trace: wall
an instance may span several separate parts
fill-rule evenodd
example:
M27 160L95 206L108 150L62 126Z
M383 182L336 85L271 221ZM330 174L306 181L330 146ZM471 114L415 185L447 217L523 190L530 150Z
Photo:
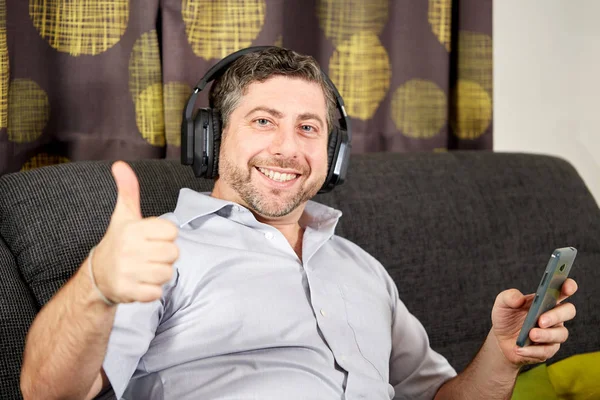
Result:
M509 151L558 155L572 162L600 204L600 27L597 18L600 13L600 1L592 0L496 0L493 5L494 73L494 150L499 151Z

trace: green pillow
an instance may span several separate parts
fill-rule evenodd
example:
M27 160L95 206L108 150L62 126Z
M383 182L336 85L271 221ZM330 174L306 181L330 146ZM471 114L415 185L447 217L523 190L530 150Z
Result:
M585 400L600 399L600 352L590 353L575 355L551 365L547 369L547 373L552 384L559 399L578 400Z
M532 399L557 400L587 400L600 399L600 352L594 352L579 355L575 355L548 366L542 364L518 376L511 400L528 400Z
M512 400L529 400L534 399L555 400L559 400L548 374L548 368L544 363L518 375L512 397Z

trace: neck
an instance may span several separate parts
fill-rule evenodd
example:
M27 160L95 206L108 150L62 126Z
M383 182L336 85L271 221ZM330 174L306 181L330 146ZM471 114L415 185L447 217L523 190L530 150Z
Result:
M273 218L267 217L258 213L246 204L232 189L228 190L220 185L218 179L210 196L225 200L232 201L248 208L259 222L273 226L281 232L297 255L302 261L302 242L304 230L299 223L300 218L303 214L306 203L302 204L285 216Z

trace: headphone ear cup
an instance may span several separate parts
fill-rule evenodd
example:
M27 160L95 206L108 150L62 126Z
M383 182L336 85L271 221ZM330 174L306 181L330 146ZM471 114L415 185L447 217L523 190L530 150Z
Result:
M218 178L219 160L220 148L222 132L221 131L221 125L220 114L216 110L210 109L209 129L211 130L212 136L212 165L209 165L209 169L206 173L211 175L206 177L213 179Z
M331 178L335 167L337 151L339 147L340 133L338 127L334 126L329 136L328 143L328 172L326 180L324 185L327 185Z
M193 131L194 139L194 150L193 169L197 177L207 177L208 173L207 167L211 161L210 155L205 145L210 138L210 132L206 132L204 127L208 125L210 112L205 108L199 108L193 120L194 132ZM209 136L205 138L205 134Z

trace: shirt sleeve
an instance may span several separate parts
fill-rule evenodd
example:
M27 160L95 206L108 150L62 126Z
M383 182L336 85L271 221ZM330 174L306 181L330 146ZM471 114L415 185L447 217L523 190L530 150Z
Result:
M174 264L172 280L163 285L163 294L161 298L151 302L145 303L137 302L118 305L104 360L102 366L109 380L117 399L121 399L126 388L136 370L145 371L144 366L140 364L140 360L147 351L151 342L154 338L158 327L165 311L167 303L170 299L179 279L179 269ZM171 221L177 224L177 220L171 212L160 217ZM169 309L168 313L173 312Z
M103 368L110 382L117 399L121 399L130 380L136 370L145 372L144 367L139 361L147 351L165 311L165 304L176 284L179 273L175 268L172 280L163 286L163 295L161 299L146 303L137 302L118 305L103 364Z
M456 375L455 371L445 358L430 347L428 336L424 328L414 315L410 313L402 301L398 298L397 291L394 284L394 290L396 297L396 304L393 315L392 336L392 350L390 360L390 383L395 389L395 399L433 399L440 386L445 382Z
M103 364L103 368L109 380L117 398L121 398L126 387L137 367L140 359L146 352L158 326L162 309L161 302L157 300L150 303L131 303L118 305L113 326L109 340L107 351Z

